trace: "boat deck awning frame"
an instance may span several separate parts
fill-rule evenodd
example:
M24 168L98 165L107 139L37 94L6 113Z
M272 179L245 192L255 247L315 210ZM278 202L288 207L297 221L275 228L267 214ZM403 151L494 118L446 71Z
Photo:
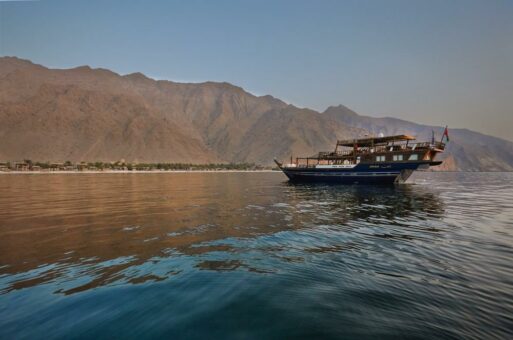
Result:
M379 145L387 144L387 143L399 141L406 141L415 140L416 138L412 136L408 135L394 135L396 136L377 137L373 137L357 139L345 140L337 140L337 146L353 147L355 144L359 147L363 147Z

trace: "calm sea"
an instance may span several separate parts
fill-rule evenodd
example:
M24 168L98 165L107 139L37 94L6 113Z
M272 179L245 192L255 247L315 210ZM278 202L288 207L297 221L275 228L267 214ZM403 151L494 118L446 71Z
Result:
M308 185L291 185L281 173L161 173L153 174L112 174L0 175L0 339L37 338L182 338L186 339L229 338L511 338L513 334L513 173L417 173L410 184L388 187Z

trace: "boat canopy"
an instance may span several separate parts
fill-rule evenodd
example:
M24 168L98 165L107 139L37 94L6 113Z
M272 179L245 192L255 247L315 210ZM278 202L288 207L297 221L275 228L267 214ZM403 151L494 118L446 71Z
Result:
M359 139L343 140L337 140L337 146L353 147L356 145L359 147L373 146L386 144L391 142L400 141L404 141L415 140L416 138L412 136L406 135L394 135L396 136L376 137L372 137Z

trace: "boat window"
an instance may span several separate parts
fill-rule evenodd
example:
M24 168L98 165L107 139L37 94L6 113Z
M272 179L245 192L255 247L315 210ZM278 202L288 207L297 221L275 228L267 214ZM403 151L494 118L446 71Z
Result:
M403 155L401 154L397 155L393 155L393 160L396 161L403 161Z
M418 154L411 154L409 158L409 160L418 160Z
M376 156L376 161L379 162L384 162L385 160L385 156L383 155L379 156Z

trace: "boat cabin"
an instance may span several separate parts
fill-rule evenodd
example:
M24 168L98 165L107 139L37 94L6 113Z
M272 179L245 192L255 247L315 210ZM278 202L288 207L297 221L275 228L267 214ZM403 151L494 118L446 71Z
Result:
M424 160L429 161L433 160L436 154L444 150L446 144L439 142L417 142L415 137L407 135L397 135L393 136L360 138L362 139L339 140L336 145L335 150L331 152L320 152L316 155L308 157L298 157L294 159L291 158L291 166L300 167L316 167L325 165L353 166L360 163L370 164L388 162L407 162Z

